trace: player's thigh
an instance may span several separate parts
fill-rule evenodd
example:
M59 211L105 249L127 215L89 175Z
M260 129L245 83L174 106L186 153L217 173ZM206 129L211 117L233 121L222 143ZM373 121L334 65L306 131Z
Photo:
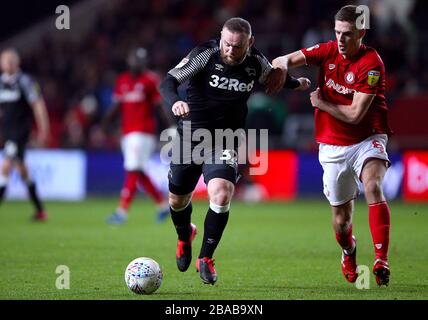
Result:
M133 171L142 170L145 162L149 159L150 155L153 151L155 146L155 140L154 138L139 132L133 132L125 135L122 139L121 144L124 160L124 166L125 170L129 171Z
M210 181L215 178L223 179L230 182L234 185L237 183L238 174L237 149L224 149L220 147L216 147L212 150L208 152L210 153L206 155L206 160L202 166L202 171L204 178L205 183L208 185Z
M148 161L149 161L150 157L155 150L156 146L156 138L154 135L150 134L142 133L141 136L140 142L139 161L142 168L143 170Z
M356 148L355 160L352 165L353 165L354 170L361 181L364 182L362 175L363 171L367 164L373 160L381 160L376 162L385 169L391 165L386 149L388 139L387 135L383 134L378 134L370 137L358 144ZM383 179L383 176L386 170L382 170L378 171L375 167L375 170L366 170L371 172L367 172L365 176L367 181L367 175L372 174L376 177L381 174L381 176L377 177ZM371 166L373 166L372 162Z
M190 193L194 190L202 172L202 166L191 163L192 164L179 164L171 163L170 166L169 173L168 171L169 189L170 193L177 195L186 195Z
M344 204L357 197L358 195L358 179L353 171L352 167L348 164L346 156L346 147L342 147L326 145L320 145L319 160L323 168L323 192L330 203L331 206L339 206Z

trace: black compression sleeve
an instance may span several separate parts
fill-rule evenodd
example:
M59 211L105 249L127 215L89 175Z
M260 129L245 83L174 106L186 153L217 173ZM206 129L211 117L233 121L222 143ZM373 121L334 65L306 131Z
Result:
M160 85L160 93L163 99L167 104L171 106L176 102L180 100L182 100L178 94L177 89L179 85L179 82L172 76L168 74L163 80Z
M300 86L300 82L295 78L291 76L287 73L286 81L285 82L284 87L287 88L295 89L299 87Z

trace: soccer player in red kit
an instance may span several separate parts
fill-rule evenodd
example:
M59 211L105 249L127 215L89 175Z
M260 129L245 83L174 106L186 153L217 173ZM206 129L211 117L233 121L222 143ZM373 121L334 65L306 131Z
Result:
M104 120L104 127L119 111L122 119L122 135L121 145L124 158L125 180L121 192L119 205L115 212L106 221L111 224L123 224L127 219L128 210L137 190L137 184L141 185L144 189L155 201L158 207L158 222L164 220L169 214L169 207L163 195L156 187L145 172L145 166L156 146L156 138L155 134L156 124L156 109L160 104L161 99L157 88L159 80L155 74L145 69L147 58L147 51L143 48L139 48L129 53L128 60L129 71L119 75L114 89L113 100L114 105L109 111Z
M388 262L388 255L390 224L390 211L382 190L382 182L387 169L390 164L386 150L387 139L391 132L387 122L387 106L385 100L385 71L383 62L375 49L365 46L362 41L366 31L358 22L359 16L356 6L350 5L340 9L335 16L335 32L337 41L322 43L274 59L273 66L285 70L303 65L316 65L320 67L317 90L310 94L311 103L315 110L315 120L316 140L319 144L319 159L324 171L323 178L324 192L332 208L333 218L332 222L337 241L342 249L342 270L347 281L353 283L357 280L356 240L352 233L352 219L354 200L358 195L358 179L363 183L369 214L369 223L375 251L375 260L373 270L378 285L388 285L390 273Z

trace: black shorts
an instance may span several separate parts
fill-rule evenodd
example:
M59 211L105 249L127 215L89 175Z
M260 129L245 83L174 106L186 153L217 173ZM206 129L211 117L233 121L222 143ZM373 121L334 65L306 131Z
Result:
M10 138L5 140L4 149L4 157L12 160L19 160L23 161L24 159L26 146L28 141L28 137L23 137L19 138Z
M205 183L208 184L209 181L214 178L222 178L236 184L238 176L237 155L236 151L222 150L223 151L211 152L212 161L206 161L202 163L171 163L168 175L169 181L169 191L174 194L183 195L193 192L199 179L201 174L203 174ZM219 161L219 153L223 160Z

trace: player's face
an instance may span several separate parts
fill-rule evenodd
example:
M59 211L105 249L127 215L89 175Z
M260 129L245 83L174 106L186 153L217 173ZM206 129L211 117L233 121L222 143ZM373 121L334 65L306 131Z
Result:
M237 65L243 61L247 53L249 48L253 42L253 38L248 35L249 34L232 32L225 28L221 31L221 55L223 62L229 65Z
M0 60L0 64L2 71L8 74L12 74L16 72L18 70L19 66L19 59L15 53L10 51L6 51L1 54Z
M336 37L338 44L338 49L340 54L347 56L351 56L358 51L361 44L361 40L364 33L363 31L356 29L355 25L351 23L344 21L339 21L335 20L335 31Z
M135 55L130 55L128 58L128 65L131 71L135 73L139 73L144 71L145 64L145 60L137 58Z

